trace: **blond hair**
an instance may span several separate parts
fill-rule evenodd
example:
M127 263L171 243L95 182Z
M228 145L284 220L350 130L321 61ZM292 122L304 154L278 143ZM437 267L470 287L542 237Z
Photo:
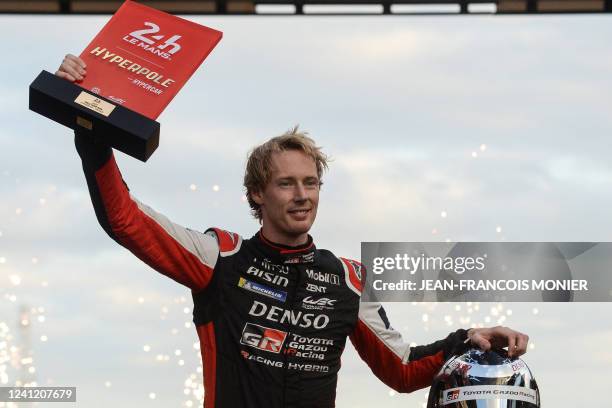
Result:
M252 197L252 193L263 191L271 178L271 166L272 154L290 150L295 150L300 151L313 159L315 162L320 185L323 172L328 168L328 163L329 159L316 144L314 140L309 137L307 132L302 132L298 130L298 126L295 127L281 135L270 139L261 145L257 146L249 153L246 166L243 184L246 189L246 196L253 216L261 222L262 216L260 205L255 202Z

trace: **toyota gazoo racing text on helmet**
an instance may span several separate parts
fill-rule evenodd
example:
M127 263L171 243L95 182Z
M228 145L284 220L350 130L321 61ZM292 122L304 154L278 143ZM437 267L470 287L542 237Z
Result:
M485 351L472 349L462 355L453 357L448 360L434 379L429 395L427 408L540 408L540 398L537 384L530 370L520 358L509 358L505 350Z

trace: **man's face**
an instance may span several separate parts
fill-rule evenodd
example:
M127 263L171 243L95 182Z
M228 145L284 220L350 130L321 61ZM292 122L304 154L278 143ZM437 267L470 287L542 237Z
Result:
M314 159L297 150L290 150L272 154L271 161L271 178L264 190L252 194L253 200L261 206L264 234L267 238L277 242L293 245L298 241L304 240L314 221L316 216L319 197L320 183Z

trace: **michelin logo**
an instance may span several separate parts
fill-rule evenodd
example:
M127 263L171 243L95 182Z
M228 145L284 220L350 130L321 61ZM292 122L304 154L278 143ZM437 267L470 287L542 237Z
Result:
M246 279L241 277L239 279L238 286L246 290L280 301L285 303L287 296L287 292L273 289L265 285L250 281Z

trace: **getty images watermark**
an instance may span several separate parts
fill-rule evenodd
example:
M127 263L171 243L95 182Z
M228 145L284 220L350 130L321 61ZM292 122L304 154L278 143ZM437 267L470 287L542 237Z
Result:
M478 243L474 242L457 243L363 242L361 249L361 258L367 271L364 292L361 300L366 301L545 301L550 302L589 301L612 301L612 243Z

